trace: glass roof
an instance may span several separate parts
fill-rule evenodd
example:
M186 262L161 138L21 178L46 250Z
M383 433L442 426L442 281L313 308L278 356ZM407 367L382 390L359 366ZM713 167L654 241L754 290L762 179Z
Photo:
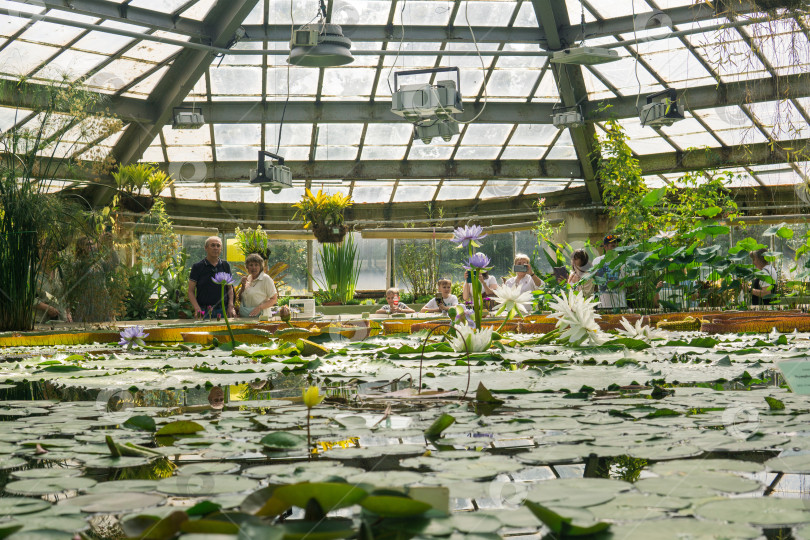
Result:
M597 46L613 48L621 58L615 62L567 69L575 81L561 92L550 63L543 21L538 21L534 6L551 0L331 0L328 15L353 42L354 62L344 67L323 69L291 67L285 62L290 28L314 20L319 9L316 0L248 0L249 14L229 26L245 30L242 38L221 40L229 50L198 70L187 70L177 58L197 44L213 42L211 19L228 12L229 0L75 0L71 2L0 0L0 77L38 84L64 79L79 80L133 109L148 110L167 105L156 89L161 82L184 87L183 105L203 108L208 123L198 130L161 128L143 146L140 160L164 164L169 170L190 164L196 172L163 194L168 197L255 203L262 200L260 189L244 184L244 177L260 149L276 152L292 163L314 162L311 185L317 187L330 162L367 164L378 175L393 178L346 177L340 186L359 204L503 198L556 192L585 186L581 171L559 179L560 167L502 167L511 163L563 164L584 159L569 129L552 126L549 106L572 99L592 112L604 103L614 106L638 158L705 148L720 150L746 145L781 143L810 139L810 83L794 78L810 73L808 14L716 13L697 0L563 0L567 11L556 21L563 46ZM460 133L447 141L435 137L429 144L413 139L413 125L387 112L395 72L438 67L458 67L465 122L481 112L481 121L459 124ZM734 165L735 186L797 185L807 177L806 155L798 163ZM672 88L684 94L685 120L660 128L642 127L636 112L649 94ZM97 160L113 152L123 130L138 128L131 118L125 118L120 132L101 140L85 140L79 130L69 130L54 151L56 156ZM36 121L36 117L7 103L0 105L0 129ZM494 172L469 179L447 174L449 159ZM245 168L241 179L206 178L211 163ZM396 178L402 161L421 165L433 178ZM273 202L291 202L301 194L305 180L296 178L295 187L273 198ZM645 177L651 187L677 180L678 175L660 171ZM712 91L718 84L738 85L726 100ZM601 135L612 107L597 114L595 132ZM437 80L426 75L409 78L413 82Z

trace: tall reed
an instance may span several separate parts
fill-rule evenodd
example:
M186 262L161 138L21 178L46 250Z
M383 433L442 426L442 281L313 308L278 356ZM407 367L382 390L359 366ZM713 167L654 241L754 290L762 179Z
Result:
M347 235L341 243L329 243L323 245L320 259L317 263L324 278L323 282L315 280L319 287L325 292L325 296L345 304L353 298L359 278L362 263L357 257L357 248L352 235Z

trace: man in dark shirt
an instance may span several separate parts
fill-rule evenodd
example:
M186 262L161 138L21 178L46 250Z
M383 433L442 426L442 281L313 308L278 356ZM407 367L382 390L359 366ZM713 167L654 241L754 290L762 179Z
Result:
M206 257L193 265L191 269L188 290L188 296L195 312L206 311L205 316L217 317L223 313L221 302L221 285L213 282L213 277L220 272L232 273L228 262L220 259L222 248L222 243L219 237L213 236L207 239L205 243ZM233 301L234 297L233 286L227 285L225 292L225 299L228 317L236 317ZM212 307L211 312L207 313L210 305Z

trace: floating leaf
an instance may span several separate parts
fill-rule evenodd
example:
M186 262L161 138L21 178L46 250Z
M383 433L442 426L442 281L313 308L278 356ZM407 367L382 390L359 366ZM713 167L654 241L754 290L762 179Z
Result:
M169 423L163 426L156 432L155 436L176 435L183 435L192 434L200 431L204 431L205 428L196 422L185 420L180 420Z
M772 528L773 527L788 527L810 523L810 511L808 511L806 501L799 499L791 499L767 497L751 498L724 499L705 502L695 509L695 515L701 518L718 521L725 521L733 523L741 523Z
M287 450L306 449L307 443L307 439L305 435L297 433L285 432L274 432L264 436L260 441L265 447L271 450Z
M145 415L140 415L138 416L133 416L123 423L123 427L130 429L152 432L155 432L156 428L156 424L153 418Z

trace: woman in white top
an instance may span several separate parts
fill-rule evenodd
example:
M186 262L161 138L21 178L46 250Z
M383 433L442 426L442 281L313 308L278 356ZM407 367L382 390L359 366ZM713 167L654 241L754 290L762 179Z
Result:
M264 260L260 254L252 253L246 257L245 264L249 274L242 278L238 296L240 304L239 317L257 317L261 315L270 316L270 307L277 303L278 297L274 282L268 275L263 272Z
M534 274L531 266L529 256L525 254L517 253L514 259L514 270L516 275L506 281L505 285L512 287L520 287L521 292L530 292L542 288L542 281L538 276Z

